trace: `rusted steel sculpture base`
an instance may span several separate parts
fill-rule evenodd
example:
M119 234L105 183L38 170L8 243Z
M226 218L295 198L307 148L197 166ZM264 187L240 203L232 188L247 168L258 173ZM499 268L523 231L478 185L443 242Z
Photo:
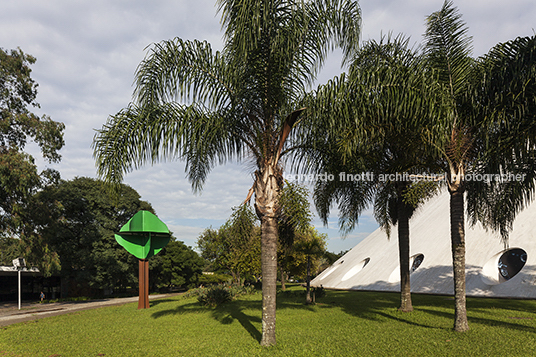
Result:
M145 309L150 307L149 302L149 263L148 259L139 259L139 296L138 309Z

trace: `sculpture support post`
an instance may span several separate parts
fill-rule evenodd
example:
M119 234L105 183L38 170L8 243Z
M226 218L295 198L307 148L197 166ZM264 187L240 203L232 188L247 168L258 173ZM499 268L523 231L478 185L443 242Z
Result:
M148 295L149 291L149 263L148 259L139 259L139 294L138 309L144 309L149 308L149 299Z

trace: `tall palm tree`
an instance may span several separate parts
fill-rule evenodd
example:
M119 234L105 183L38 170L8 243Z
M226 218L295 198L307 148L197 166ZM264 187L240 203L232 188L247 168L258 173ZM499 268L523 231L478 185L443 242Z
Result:
M333 180L318 181L315 190L315 201L321 218L326 222L332 203L338 202L340 223L343 231L347 232L355 227L359 216L369 205L373 205L376 219L389 234L392 225L397 224L400 257L401 291L400 311L412 311L410 287L410 240L409 221L417 206L437 188L437 182L421 177L414 176L417 180L411 181L409 174L420 175L433 167L432 159L424 149L422 131L435 114L436 93L435 82L423 71L422 62L418 54L407 46L409 40L399 37L367 42L353 59L348 77L343 76L321 87L315 94L312 106L321 106L312 112L320 115L310 122L315 134L309 137L319 139L309 146L313 149L309 152L314 170L333 174ZM328 108L328 113L323 113L321 108Z
M429 69L438 73L447 110L444 115L438 116L429 132L429 140L443 159L450 196L450 214L455 303L454 331L465 331L469 329L466 310L465 289L465 197L469 203L467 211L472 222L480 221L486 226L500 231L505 240L516 214L531 200L534 190L534 142L527 141L522 129L534 130L534 110L535 70L534 41L528 40L498 46L487 55L476 60L471 57L471 39L467 34L467 29L458 11L450 1L445 1L441 9L428 17L424 47ZM524 180L505 182L497 181L467 180L471 175L476 178L480 174L525 174Z
M438 146L447 164L447 182L450 195L450 212L455 301L455 330L464 331L468 329L467 317L465 307L465 249L464 224L464 207L465 177L471 157L475 133L470 130L479 126L469 121L473 117L461 117L458 103L463 100L468 88L473 62L471 56L471 38L467 36L467 29L461 20L461 16L451 2L445 2L441 10L430 15L427 20L427 27L425 35L425 46L424 50L429 62L429 66L439 72L439 80L444 86L448 105L450 109L444 117L444 133L448 133L450 137L443 136Z
M288 137L304 110L296 105L322 66L329 50L336 46L340 46L346 58L357 48L361 23L360 10L356 1L344 0L279 1L275 0L218 0L225 34L225 45L222 52L213 52L209 44L205 42L176 39L155 44L138 68L136 76L135 101L117 114L111 117L94 138L94 150L99 176L110 182L120 182L124 174L147 162L178 158L186 161L187 174L195 190L200 189L212 167L232 159L253 162L255 169L253 186L250 194L255 194L255 210L261 222L263 295L261 346L275 345L277 218L279 209L278 200L283 180L281 158L293 141Z

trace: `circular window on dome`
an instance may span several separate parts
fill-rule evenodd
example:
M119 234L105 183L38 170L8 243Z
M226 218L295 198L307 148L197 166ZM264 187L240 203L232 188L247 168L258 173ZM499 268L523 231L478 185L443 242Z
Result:
M413 259L410 270L410 273L413 273L422 263L424 259L424 255L422 254L417 254L412 257Z
M522 249L518 248L514 248L506 251L500 257L498 261L498 267L500 275L506 280L509 280L522 270L526 262L527 258L527 253Z
M500 252L494 255L483 267L481 272L482 276L481 277L484 283L488 285L498 285L511 279L521 271L525 265L527 260L527 255L526 251L520 248L512 248Z

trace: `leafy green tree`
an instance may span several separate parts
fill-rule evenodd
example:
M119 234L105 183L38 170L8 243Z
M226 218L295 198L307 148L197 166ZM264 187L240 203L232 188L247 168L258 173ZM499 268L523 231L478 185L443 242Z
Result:
M91 293L90 289L96 290L105 289L122 289L135 284L137 280L137 260L127 252L115 241L114 234L139 210L153 211L150 204L140 200L139 194L129 186L122 184L116 196L110 195L102 181L84 177L79 177L69 181L62 181L55 185L48 186L34 196L34 202L25 213L26 217L31 217L36 234L54 252L59 256L62 282L62 296Z
M4 237L0 237L0 265L11 266L13 260L22 256L23 251L19 239Z
M201 252L202 257L210 262L214 271L220 271L229 272L232 276L235 283L242 284L246 276L259 276L260 272L260 232L259 228L256 224L256 217L248 205L243 204L235 209L229 220L221 227L218 230L208 229L203 232L198 239L197 244Z
M220 258L225 252L221 237L218 229L214 229L211 227L204 230L200 235L197 240L197 247L200 252L201 256L206 262L205 271L212 272L220 272L222 268L226 270L221 262Z
M46 254L46 247L38 244L32 239L36 238L26 226L27 222L22 221L19 211L29 198L46 182L46 178L50 171L39 174L36 167L32 156L23 151L28 140L35 142L40 147L43 157L50 162L58 162L61 158L58 152L64 145L63 136L64 124L52 121L47 115L40 117L30 111L30 107L38 108L40 104L36 103L37 91L37 83L32 79L30 66L35 63L36 59L19 49L8 51L0 48L0 220L0 228L5 236L21 239L28 246L41 246ZM54 257L49 255L48 260L53 261Z
M296 242L295 249L296 252L305 255L306 259L306 303L311 305L312 301L310 291L310 287L311 271L313 267L313 259L316 258L314 263L318 263L318 258L322 257L326 251L325 244L325 240L327 235L318 233L312 226L307 233L303 232L300 234L301 238Z
M289 274L297 264L294 246L296 242L298 234L309 232L312 218L312 214L310 210L309 195L307 188L296 183L286 181L282 189L279 205L280 205L280 213L278 221L278 263L280 271L282 291L286 289L285 282Z
M35 63L36 59L29 55L25 54L19 49L8 52L0 48L0 119L1 125L0 130L0 145L3 154L13 150L18 151L24 148L29 137L38 144L44 157L52 162L58 162L61 157L58 152L64 145L62 132L65 124L52 121L48 116L39 117L29 111L28 106L39 107L39 104L35 101L37 94L37 83L30 77L31 71L29 66Z
M336 45L341 47L346 58L357 48L361 22L360 11L356 1L343 0L283 1L279 0L218 0L225 34L224 51L214 53L208 43L177 38L154 45L146 59L139 65L136 77L135 102L109 119L93 140L99 176L110 182L120 182L125 173L147 162L178 158L186 161L188 177L195 189L200 189L213 165L233 159L252 162L255 168L253 189L256 212L261 222L262 239L263 327L261 346L275 345L277 256L277 220L283 169L280 161L292 143L292 130L304 110L296 105L324 63L327 52Z
M195 286L204 266L204 260L193 250L182 242L172 239L167 246L156 256L150 260L150 278L149 280L154 287L158 285L170 288L174 286L179 287L191 287Z
M534 110L536 83L535 70L536 62L534 37L511 41L497 46L486 55L476 60L471 57L471 39L467 34L467 28L457 8L449 1L445 1L441 9L428 17L425 36L424 51L430 72L437 73L444 105L447 110L436 118L428 133L432 146L442 159L450 195L450 211L455 300L455 315L454 330L465 331L469 329L466 310L465 289L465 196L468 203L467 211L472 222L480 221L487 227L499 230L506 240L516 214L532 199L534 191L534 146L530 134L534 129ZM480 174L522 175L523 180L494 180L490 182L466 179Z

